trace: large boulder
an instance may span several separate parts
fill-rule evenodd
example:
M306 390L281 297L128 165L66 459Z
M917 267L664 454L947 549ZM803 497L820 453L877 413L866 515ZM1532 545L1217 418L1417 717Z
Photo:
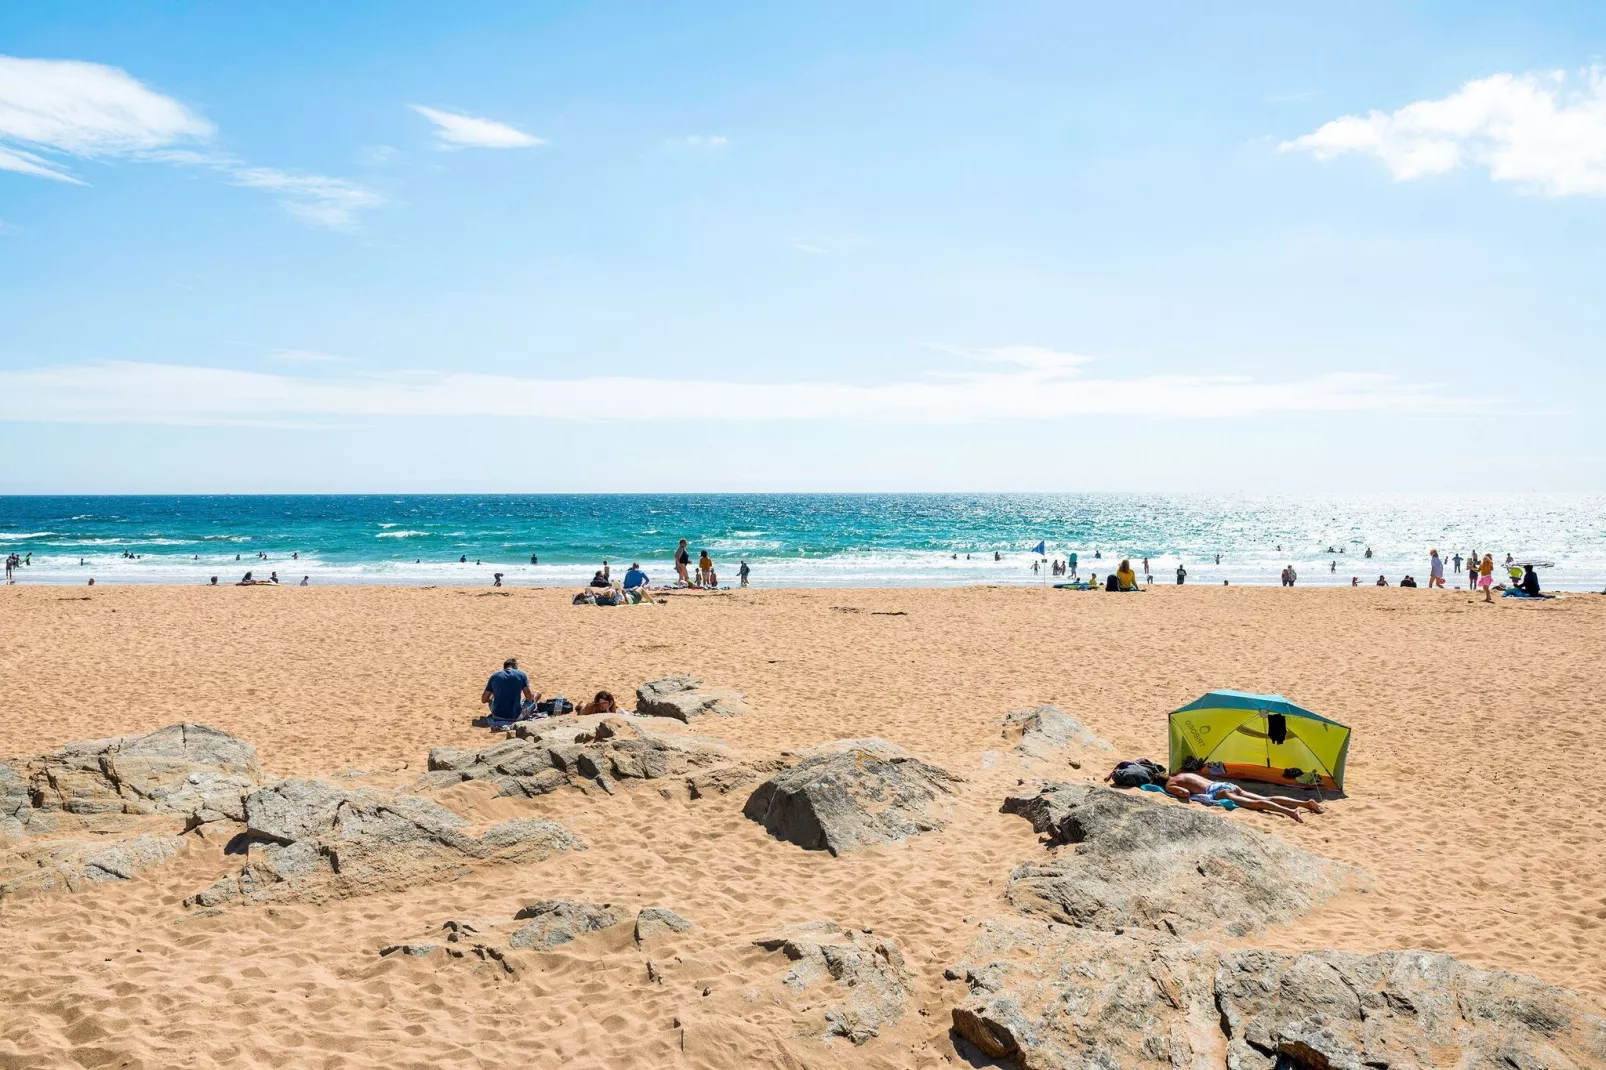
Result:
M233 900L257 901L291 899L313 901L409 886L428 880L450 879L467 872L470 863L490 864L540 861L559 851L585 848L585 843L558 824L545 820L511 819L473 836L465 820L431 800L364 789L349 792L318 781L288 779L258 790L245 799L249 859L239 874L226 876L187 902L208 908Z
M1015 711L1006 716L1001 734L1024 759L1053 760L1088 751L1107 752L1112 750L1111 745L1091 731L1077 719L1053 705L1042 705L1034 708Z
M637 714L674 718L683 722L705 715L728 716L750 712L742 692L730 689L709 688L702 678L687 673L658 679L642 684L636 691Z
M485 780L497 786L499 796L538 796L570 783L571 777L592 781L645 780L684 776L690 772L730 761L723 744L706 738L656 730L636 719L623 717L578 720L573 718L534 721L517 725L514 736L482 750L444 747L432 748L420 788L436 788L469 780Z
M781 983L792 997L808 991L810 1005L816 1007L824 1000L822 1038L844 1036L857 1046L877 1036L881 1027L895 1022L904 1015L909 978L902 953L894 942L866 931L846 930L831 922L813 922L787 926L776 934L754 942L770 952L781 952L792 964Z
M1018 909L1077 926L1111 930L1140 927L1182 934L1222 928L1231 936L1244 936L1267 925L1303 915L1356 877L1350 870L1201 807L1186 806L1101 787L1051 783L1035 794L1008 797L1002 810L1024 816L1057 848L1046 861L1022 863L1010 876L1006 895Z
M771 834L809 849L825 849L834 856L868 845L886 843L946 827L945 819L933 811L960 779L945 770L923 762L883 739L836 741L808 753L802 761L765 781L748 797L743 814L764 825Z
M0 900L23 893L61 890L78 891L89 884L130 879L142 871L162 864L186 847L182 836L141 834L121 838L45 839L23 844L0 855Z
M198 822L223 819L240 820L240 800L255 784L260 772L253 745L204 724L174 724L143 735L71 743L51 753L26 762L32 809L45 812L60 811L78 815L180 813ZM9 792L0 782L0 805Z
M1492 1067L1572 1068L1606 1065L1606 1024L1576 995L1519 975L1475 969L1446 955L1396 950L1367 955L1322 950L1300 954L1199 944L1150 931L1109 933L1021 919L988 921L949 976L966 981L970 993L953 1010L954 1030L987 1056L1028 1068L1161 1067L1191 1070L1359 1070L1363 1068Z

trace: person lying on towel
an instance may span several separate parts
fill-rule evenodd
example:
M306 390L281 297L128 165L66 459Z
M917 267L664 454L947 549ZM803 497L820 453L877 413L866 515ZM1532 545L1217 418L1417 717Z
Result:
M1198 757L1185 758L1181 772L1170 777L1165 784L1165 792L1183 801L1197 801L1209 805L1228 800L1241 808L1277 814L1302 823L1301 809L1316 813L1324 812L1323 807L1312 801L1280 796L1266 797L1247 791L1229 781L1212 781L1200 773L1206 767Z

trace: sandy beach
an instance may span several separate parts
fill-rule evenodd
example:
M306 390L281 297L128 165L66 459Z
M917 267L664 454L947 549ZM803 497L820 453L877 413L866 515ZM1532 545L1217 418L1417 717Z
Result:
M652 1067L965 1065L950 1032L950 1012L965 986L943 978L986 916L1007 912L1000 891L1013 866L1043 850L1026 822L998 811L1002 796L1044 776L1001 752L1000 722L1010 711L1052 702L1115 746L1109 762L1052 770L1058 780L1097 781L1117 756L1166 758L1165 714L1215 687L1278 693L1354 728L1345 797L1302 824L1245 813L1220 814L1367 873L1370 883L1257 940L1270 947L1442 950L1476 966L1524 972L1601 1002L1606 983L1606 811L1590 782L1606 762L1606 712L1598 695L1606 648L1606 597L1576 594L1537 604L1483 604L1465 591L1156 587L1139 598L1036 589L758 590L672 596L664 606L572 607L568 590L96 587L0 589L0 756L38 755L71 741L137 733L184 721L205 723L254 743L266 774L404 788L422 772L431 746L486 747L493 735L473 725L486 676L515 655L537 689L582 700L603 687L624 698L652 677L688 671L745 693L752 712L693 725L755 762L836 739L880 736L963 778L946 829L836 857L779 841L741 813L746 791L697 800L638 781L609 794L564 790L532 799L499 798L478 782L441 792L442 803L476 823L521 816L553 818L590 846L537 864L478 869L461 879L317 904L241 905L204 917L181 905L229 867L220 843L198 840L169 862L125 882L0 900L0 1067ZM819 1040L801 1008L768 998L786 965L751 941L790 923L827 919L896 939L912 976L910 1012L862 1047ZM652 981L627 925L527 956L518 978L377 953L454 918L508 916L531 900L559 897L676 910L698 926L672 942L666 980Z

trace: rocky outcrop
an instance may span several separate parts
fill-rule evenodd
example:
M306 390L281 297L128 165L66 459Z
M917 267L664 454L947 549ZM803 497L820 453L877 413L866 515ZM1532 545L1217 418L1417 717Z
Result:
M176 834L188 828L245 820L243 797L255 787L259 769L252 745L204 724L176 724L142 735L74 742L41 756L0 761L0 898L31 891L76 890L93 883L128 879L143 870L160 865L182 849L185 841Z
M846 930L831 922L814 922L787 926L780 933L754 941L765 950L782 953L793 964L781 981L791 996L809 991L812 1005L825 1000L822 1037L844 1036L858 1046L877 1036L881 1027L898 1021L905 1013L909 980L902 953L892 941L867 931Z
M1054 760L1088 751L1107 752L1112 749L1109 743L1096 735L1078 720L1053 705L1043 705L1033 708L1016 711L1006 715L1001 735L1025 759Z
M450 879L468 871L468 865L540 861L559 851L585 848L583 841L552 821L525 819L506 820L477 836L468 832L468 822L433 801L410 795L393 795L365 788L349 792L316 780L289 779L251 793L244 802L249 860L238 874L228 875L186 903L209 908L235 900L251 902L289 899L313 901L408 886L427 880Z
M515 915L515 921L526 921L509 937L509 946L516 948L548 949L571 942L576 936L609 928L623 920L622 913L608 904L590 904L564 900L545 900L522 908Z
M947 771L923 762L883 739L837 741L810 752L801 761L764 782L748 797L743 814L764 825L771 834L809 849L824 849L835 855L869 845L891 842L945 827L946 819L934 812L960 779Z
M1023 920L988 922L949 976L966 981L970 993L953 1011L954 1030L986 1055L1025 1067L1137 1067L1323 1070L1449 1066L1562 1067L1599 1066L1606 1060L1606 1025L1578 996L1526 977L1476 969L1444 955L1409 950L1362 955L1327 950L1300 954L1202 945L1154 932L1110 933Z
M160 865L184 849L186 841L182 836L140 834L126 837L50 838L22 844L0 854L0 900L23 893L61 890L78 891L89 884L130 879L141 871Z
M1038 794L1009 796L1002 809L1025 817L1054 845L1074 845L1074 850L1058 851L1045 861L1022 864L1010 876L1006 895L1017 909L1074 925L1099 929L1148 928L1183 934L1221 928L1230 936L1244 936L1264 926L1304 915L1355 876L1352 871L1202 808L1145 798L1102 787L1049 783Z
M567 718L520 723L513 737L481 750L444 747L432 748L428 760L429 771L419 783L421 789L437 788L469 780L484 780L496 785L500 796L536 796L548 793L577 779L610 784L616 780L648 780L684 776L694 771L730 762L725 747L714 740L656 730L638 720L622 717L605 717L599 720Z
M658 679L642 684L636 691L637 714L672 718L685 722L704 715L729 716L751 712L740 690L709 688L703 679L692 675L683 674Z
M644 944L656 937L689 932L694 928L691 922L672 911L659 907L649 907L639 911L636 917L634 931L634 938L637 944Z
M11 761L0 767L0 820L25 825L41 814L179 814L198 822L241 818L241 797L253 787L260 773L253 745L209 726L185 723L168 726L144 735L75 742L37 758ZM17 807L18 780L25 783L29 806L25 812Z

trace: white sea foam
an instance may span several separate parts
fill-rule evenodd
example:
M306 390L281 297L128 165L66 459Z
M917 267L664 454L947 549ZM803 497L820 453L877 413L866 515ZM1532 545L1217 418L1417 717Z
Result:
M425 531L405 530L399 531L387 531L376 534L375 538L405 538L423 536L428 536L433 534Z
M56 535L56 532L48 531L42 532L23 533L11 532L0 532L0 541L16 541L48 537Z

